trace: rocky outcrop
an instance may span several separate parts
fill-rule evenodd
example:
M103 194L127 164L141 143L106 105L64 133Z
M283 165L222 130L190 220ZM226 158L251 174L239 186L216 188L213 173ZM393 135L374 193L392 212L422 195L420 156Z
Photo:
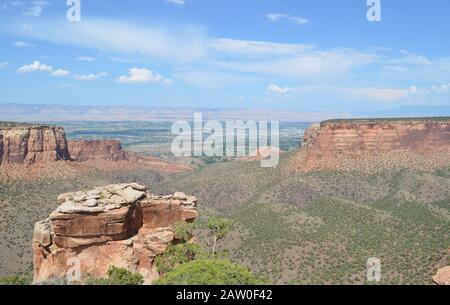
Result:
M60 127L42 126L29 125L25 124L0 123L0 164L24 164L29 165L41 162L49 162L61 160L70 160L69 152L64 130Z
M170 163L154 158L140 155L134 152L128 151L123 149L120 141L114 140L80 140L76 141L69 141L68 144L71 158L75 161L80 162L89 162L95 165L102 161L113 162L118 162L122 161L128 165L148 168L157 171L172 173L177 173L192 170L189 166L182 164ZM104 168L103 164L100 166Z
M438 270L436 275L433 278L433 280L436 284L441 285L450 285L450 266L447 266Z
M326 121L318 125L314 125L305 132L304 139L304 147L297 159L300 168L307 170L328 168L333 169L351 168L352 164L356 165L360 161L368 164L362 165L385 166L403 164L407 167L417 163L417 167L431 169L450 163L448 152L450 148L450 118L419 118L417 119L390 119L356 120L338 120Z
M147 192L145 187L133 183L128 184L111 185L95 188L89 191L64 194L60 195L58 199L59 207L45 220L38 222L35 226L33 242L34 258L34 282L37 283L65 277L71 267L70 262L75 260L79 262L82 277L104 277L109 267L115 265L143 275L148 284L159 276L153 262L155 257L163 253L170 244L177 242L175 235L170 226L176 221L194 221L197 216L197 198L180 193L166 196L156 196Z
M450 145L450 118L446 119L437 119L385 120L367 120L329 121L323 122L318 129L314 126L306 132L305 136L310 154L324 155L328 153L361 154L368 152L380 152L406 150L417 152L427 152L437 150Z
M120 141L114 140L81 140L77 141L69 141L68 144L71 157L74 161L84 162L92 160L96 160L117 161L126 160L126 154L121 145Z

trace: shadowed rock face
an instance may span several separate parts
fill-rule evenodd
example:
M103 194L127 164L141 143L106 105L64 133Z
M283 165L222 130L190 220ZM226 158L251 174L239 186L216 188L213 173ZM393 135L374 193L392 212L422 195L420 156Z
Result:
M24 164L29 165L41 162L49 162L63 160L69 160L70 156L64 130L60 127L21 125L10 125L0 124L0 164Z
M153 262L155 257L162 254L170 244L177 242L174 233L170 227L175 221L194 221L197 216L197 199L182 193L165 196L155 196L148 193L144 187L135 183L112 185L95 188L89 191L63 194L58 197L58 201L61 205L45 220L36 223L33 238L34 262L34 281L37 283L65 277L67 272L71 266L69 262L76 258L80 263L82 276L106 277L108 268L112 265L142 274L148 283L159 277Z

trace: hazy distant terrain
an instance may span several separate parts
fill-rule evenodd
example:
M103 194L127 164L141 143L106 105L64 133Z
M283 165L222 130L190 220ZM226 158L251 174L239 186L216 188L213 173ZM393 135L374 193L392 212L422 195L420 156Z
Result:
M202 113L205 120L217 120L221 121L232 120L259 120L293 122L312 122L335 118L346 117L351 117L352 115L344 112L340 113L312 112L299 112L288 110L241 109L187 108L151 107L127 106L82 106L50 105L0 104L0 120L9 121L34 121L38 122L47 121L59 122L68 121L98 121L102 122L109 121L162 121L193 120L194 113Z
M77 106L41 104L25 104L3 103L0 107L0 120L7 121L41 122L88 121L106 122L111 121L146 121L150 122L161 121L192 120L194 113L202 113L205 120L217 120L221 121L232 120L258 120L292 122L317 122L329 119L342 118L371 117L379 117L450 116L450 106L406 106L385 111L371 112L306 112L287 110L259 109L207 108L182 108L131 106L97 106L93 105Z

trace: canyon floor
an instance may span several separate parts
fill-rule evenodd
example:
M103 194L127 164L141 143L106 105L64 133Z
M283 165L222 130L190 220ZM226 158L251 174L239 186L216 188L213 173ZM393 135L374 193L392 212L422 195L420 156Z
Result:
M233 219L234 227L231 233L220 245L221 250L228 251L231 258L248 266L255 272L277 284L364 284L366 279L366 265L368 257L376 257L382 260L382 284L432 284L431 279L437 269L449 263L448 248L450 240L450 168L445 168L429 173L408 170L386 171L374 174L355 172L321 171L306 173L294 173L285 169L295 155L291 152L283 155L279 168L273 169L262 169L259 162L221 162L200 166L188 173L170 174L134 168L124 169L117 168L82 170L74 169L71 175L32 179L0 179L0 276L32 272L32 256L31 241L34 223L45 217L57 207L56 198L61 193L114 183L137 182L148 186L151 192L159 194L181 191L196 195L199 200L200 221L212 214ZM66 168L67 164L57 162L59 167Z

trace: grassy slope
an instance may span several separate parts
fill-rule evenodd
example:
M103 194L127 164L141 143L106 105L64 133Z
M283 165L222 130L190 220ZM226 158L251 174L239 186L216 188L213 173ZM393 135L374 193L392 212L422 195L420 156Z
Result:
M336 283L365 283L367 258L377 257L382 260L383 284L430 284L437 267L445 263L450 240L448 233L450 229L450 180L446 169L437 174L418 173L406 171L373 175L355 173L323 172L293 175L278 170L260 169L257 163L228 163L215 165L162 184L157 188L161 191L180 190L198 195L202 208L233 219L237 225L235 230L221 247L230 251L232 258L247 265L253 270L277 283L311 284Z
M147 171L125 172L97 172L73 179L32 183L0 183L0 276L30 270L31 264L31 237L34 222L46 217L56 206L55 199L58 194L110 183L135 181L149 186L151 191L160 194L181 191L196 195L200 201L201 214L218 214L233 219L236 224L235 229L222 244L222 250L229 250L232 258L247 265L253 270L276 283L316 284L331 283L364 283L367 258L374 256L382 260L383 284L408 283L429 284L431 276L446 259L447 250L450 243L448 234L450 227L450 170L443 170L435 174L416 173L407 171L374 175L355 173L319 172L308 174L296 174L283 172L279 169L261 169L258 162L252 163L227 162L210 165L194 172L171 176L163 176ZM281 167L289 156L283 156Z

